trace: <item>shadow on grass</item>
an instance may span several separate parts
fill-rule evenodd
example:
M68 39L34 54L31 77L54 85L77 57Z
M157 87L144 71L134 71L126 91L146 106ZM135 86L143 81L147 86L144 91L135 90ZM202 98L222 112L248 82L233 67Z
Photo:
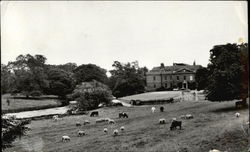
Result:
M248 106L243 107L239 108L236 108L235 106L231 106L229 107L225 107L212 110L211 112L221 113L222 112L229 112L243 110L248 109Z

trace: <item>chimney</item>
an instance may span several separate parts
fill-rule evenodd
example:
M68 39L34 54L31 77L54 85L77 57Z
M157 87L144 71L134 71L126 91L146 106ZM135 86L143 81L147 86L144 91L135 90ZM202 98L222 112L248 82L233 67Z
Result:
M160 68L163 69L165 67L163 62L162 64L161 62Z

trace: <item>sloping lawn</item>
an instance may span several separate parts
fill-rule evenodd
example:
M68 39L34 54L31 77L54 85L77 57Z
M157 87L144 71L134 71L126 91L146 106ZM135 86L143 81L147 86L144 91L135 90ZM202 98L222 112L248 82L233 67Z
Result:
M150 92L139 94L123 97L120 99L127 100L139 100L143 101L152 100L156 100L167 99L181 96L181 91L159 91L157 92Z
M200 101L186 101L171 104L155 105L157 111L152 115L151 106L127 107L107 107L99 109L99 117L89 117L89 115L68 116L56 122L50 119L42 120L32 121L30 125L31 131L28 132L27 136L23 136L21 140L17 139L14 143L14 147L4 150L4 152L25 152L30 151L57 152L80 152L84 151L89 152L117 152L121 151L136 152L150 152L154 151L161 152L207 152L212 148L230 152L246 152L249 147L248 135L248 126L245 125L248 120L249 109L234 110L234 102L224 102L220 103L216 102ZM187 120L182 119L182 129L170 131L171 120L175 117L180 120L179 115L191 113L195 118ZM113 119L117 122L113 125L105 123L95 123L95 119L108 117ZM119 131L119 135L114 137L112 133L114 129L118 129L122 126L126 127L124 132ZM130 118L118 119L118 112L126 112ZM90 120L90 124L77 127L75 122L79 121L82 125L85 119ZM71 138L70 142L65 143L60 140L63 135L67 135ZM79 130L85 130L87 135L80 137L76 136ZM166 124L160 125L158 120L163 117L167 120ZM238 118L235 117L235 112L240 112L241 116ZM104 127L109 129L107 134L103 132ZM160 112L159 107L164 106L164 112Z
M10 97L13 97L9 94L3 94L1 98L2 112L6 113L11 112L18 112L31 110L35 110L49 108L60 106L61 104L60 100L56 99L56 97L48 96L44 96L40 97L43 98L38 100L34 99L14 99ZM10 104L8 107L7 98L10 98Z

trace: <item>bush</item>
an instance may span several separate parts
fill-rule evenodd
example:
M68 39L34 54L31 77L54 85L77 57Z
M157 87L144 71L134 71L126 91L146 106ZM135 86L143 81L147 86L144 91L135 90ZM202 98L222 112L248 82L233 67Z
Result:
M112 95L110 90L109 89L106 85L100 83L100 82L95 81L93 82L88 83L84 83L81 85L76 87L73 94L69 95L68 98L72 100L78 101L78 109L83 111L90 110L98 108L98 105L101 103L107 104L108 105L112 99ZM88 86L88 88L87 89L84 87ZM92 86L90 89L89 86Z
M22 135L24 135L27 130L29 130L29 128L24 125L26 125L30 123L30 121L29 119L23 120L18 120L14 117L2 117L2 149L4 149L12 146L12 142L19 136L20 139Z

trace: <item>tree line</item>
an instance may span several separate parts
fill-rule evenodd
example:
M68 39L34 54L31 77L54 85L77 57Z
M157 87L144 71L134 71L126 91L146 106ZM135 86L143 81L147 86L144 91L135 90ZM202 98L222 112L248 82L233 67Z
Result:
M7 65L1 64L1 93L11 93L13 94L20 93L24 95L28 98L31 96L38 96L42 94L53 95L57 95L62 99L66 99L68 95L77 92L77 86L81 85L84 82L91 82L94 80L105 85L108 90L109 94L118 97L141 93L145 92L146 84L146 73L149 70L145 67L139 67L135 62L127 63L123 63L116 61L112 64L113 69L109 71L112 76L108 77L106 76L107 70L104 69L94 64L83 64L78 66L76 63L69 63L58 65L54 65L46 64L46 57L42 55L19 55L15 61L11 61ZM219 101L236 99L240 98L245 100L248 96L248 89L249 83L248 78L249 74L248 67L248 43L236 44L231 44L229 43L224 45L215 45L210 51L210 57L208 66L198 70L196 74L196 88L199 90L203 89L206 90L208 99L214 101Z
M145 66L141 68L136 65L132 63L122 63L118 61L114 61L113 68L110 72L111 76L107 78L106 70L94 64L84 64L77 66L77 63L68 63L60 65L54 65L46 64L47 57L40 55L33 55L28 54L24 55L19 55L15 61L10 61L7 65L1 64L1 94L7 93L16 94L18 93L24 95L28 98L35 96L39 96L43 94L48 95L56 95L60 98L64 100L68 97L66 96L73 93L76 88L84 82L91 82L95 80L102 84L106 85L109 90L110 94L112 93L115 97L125 96L144 92L146 84L145 77L148 70Z

